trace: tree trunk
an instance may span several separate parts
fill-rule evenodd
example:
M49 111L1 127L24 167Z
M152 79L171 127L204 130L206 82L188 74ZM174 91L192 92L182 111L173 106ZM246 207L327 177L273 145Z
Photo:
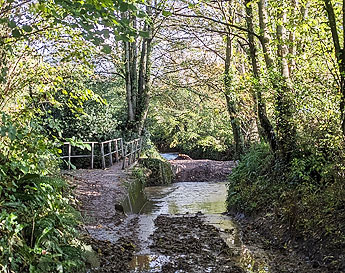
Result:
M132 87L131 95L133 108L133 112L136 113L137 103L138 90L137 69L137 65L138 53L137 44L138 36L136 35L134 40L130 45L131 50L130 51L130 72L131 80L130 78L131 84L131 89ZM137 19L134 15L130 15L130 19L133 23L133 28L136 29L137 27Z
M265 0L259 0L258 3L259 22L260 30L260 42L263 50L265 62L268 69L273 69L274 64L272 58L271 60L271 55L268 43L269 43L270 37L268 33L267 26L267 14L265 6Z
M337 29L336 20L333 7L331 1L332 0L324 0L325 6L327 12L328 18L328 22L331 30L333 42L335 50L336 60L337 58L339 72L340 76L339 89L341 96L340 102L341 122L341 129L344 137L345 135L345 108L344 110L345 104L345 39L343 39L343 48L341 48ZM345 0L343 0L343 25L342 27L343 31L343 35L345 35L345 10L344 12L345 6Z
M279 152L280 157L284 162L289 163L291 159L293 151L295 150L295 138L296 132L293 119L293 113L292 109L293 103L292 85L289 72L289 67L287 59L288 49L286 45L286 38L287 36L285 26L287 19L286 11L283 9L278 14L277 35L278 43L277 52L279 63L281 77L279 80L279 88L276 88L276 101L277 123L277 129Z
M259 118L260 124L264 132L264 136L269 143L272 151L276 153L277 145L276 138L273 127L267 116L265 103L262 97L262 92L260 84L260 80L259 69L256 54L257 50L256 49L253 32L254 32L253 21L253 14L251 5L248 3L252 2L249 0L245 0L246 10L246 20L248 31L248 36L250 57L253 73L254 78L256 82L254 87L255 89L257 104L257 114ZM265 59L269 64L274 63L270 60L267 47L265 42L265 48L264 53ZM260 26L262 30L266 28L260 23Z
M126 40L124 43L124 58L125 74L126 90L127 110L127 120L130 124L131 123L135 121L135 115L132 99L132 84L131 77L130 52L130 43Z
M148 38L143 38L142 42L140 59L139 63L138 82L138 87L136 117L136 122L137 124L136 129L138 134L141 135L143 131L149 107L149 95L150 87L151 65L152 38L153 32L153 27L149 23L145 23L144 31L148 32ZM149 17L153 15L152 14L151 1L148 1L146 11Z
M226 35L226 51L225 66L224 77L225 95L227 106L227 108L230 118L235 145L235 153L234 158L238 160L243 151L243 139L241 133L241 129L239 121L237 117L237 111L236 102L234 97L232 93L233 92L231 87L232 81L230 73L230 69L232 52L232 44L230 34Z
M149 38L142 38L140 50L140 58L138 55L139 36L136 36L133 42L124 41L124 63L125 67L126 95L128 111L127 116L127 129L140 135L142 133L148 110L149 99L149 88L150 70L151 62L150 64L152 33L151 26L145 22L143 30L150 33ZM133 28L137 28L136 16L128 15L128 17L132 23ZM152 13L151 10L150 3L148 3L147 9L147 13L150 17ZM139 64L138 65L138 57L139 58Z

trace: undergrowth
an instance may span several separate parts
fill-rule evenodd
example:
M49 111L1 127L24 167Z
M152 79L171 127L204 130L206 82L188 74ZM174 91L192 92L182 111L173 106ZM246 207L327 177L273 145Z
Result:
M83 255L78 238L77 228L79 216L73 207L73 201L69 186L65 180L55 174L57 167L57 152L52 142L43 135L33 122L25 122L3 115L0 125L0 229L0 272L12 273L25 272L78 272L84 267Z
M327 251L340 256L340 249L345 249L345 195L343 142L330 136L324 136L329 139L317 140L313 143L299 143L299 149L295 152L294 157L290 166L285 166L279 163L275 158L266 144L260 144L252 148L241 160L230 176L229 181L227 204L229 211L241 212L253 216L268 212L273 214L276 222L286 227L289 232L290 239L299 239L312 245L320 252Z

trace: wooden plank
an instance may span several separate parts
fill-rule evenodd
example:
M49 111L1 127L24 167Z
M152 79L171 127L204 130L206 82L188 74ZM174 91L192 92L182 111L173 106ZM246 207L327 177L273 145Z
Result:
M102 164L102 168L105 169L106 165L105 167L105 162L104 149L104 145L102 142L101 146L101 150Z
M71 167L71 145L72 144L68 143L68 161L69 163L68 166L69 171Z
M109 162L111 167L113 164L112 155L112 151L111 142L108 142L109 157Z
M91 169L95 168L94 167L94 143L92 143L91 146Z

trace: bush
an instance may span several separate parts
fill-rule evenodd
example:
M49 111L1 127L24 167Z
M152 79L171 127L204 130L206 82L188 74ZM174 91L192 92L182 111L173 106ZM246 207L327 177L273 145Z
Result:
M240 163L233 171L229 178L229 185L227 201L228 210L259 215L264 212L273 212L275 221L286 228L292 238L303 238L303 241L313 245L307 249L317 249L321 252L312 255L321 255L320 253L343 255L334 250L345 249L345 186L344 182L345 172L344 164L345 160L344 151L344 144L342 139L332 134L323 134L316 139L305 141L299 139L298 146L290 166L282 166L279 161L274 158L267 145L261 144L251 149L248 154L242 157Z
M125 99L121 81L116 82L103 81L99 79L96 81L83 83L84 88L89 88L87 93L89 97L82 102L78 101L80 107L79 112L71 108L68 95L60 95L56 99L63 102L61 108L51 107L52 114L47 114L54 117L54 123L57 128L49 128L53 135L60 136L64 139L74 137L79 140L86 141L103 141L121 137L121 132L125 127L126 118ZM75 86L69 86L71 92L75 92Z
M265 209L268 202L273 202L274 196L273 197L274 189L272 181L274 165L274 158L267 144L258 144L250 149L248 153L242 157L237 167L232 172L229 178L228 193L227 202L228 210L235 210L242 211L246 213L251 213Z
M34 122L25 122L21 120L15 120L9 116L3 115L0 127L0 204L1 208L0 221L0 272L77 272L83 265L82 252L76 239L77 233L78 216L72 205L72 200L68 186L65 181L54 174L58 160L56 156L57 150L51 141L41 134Z

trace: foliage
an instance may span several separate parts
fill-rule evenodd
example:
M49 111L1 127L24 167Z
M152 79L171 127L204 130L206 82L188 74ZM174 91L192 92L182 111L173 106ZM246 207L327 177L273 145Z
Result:
M272 202L275 198L273 195L276 188L272 182L272 178L274 169L274 158L267 144L258 144L250 149L249 152L242 157L237 167L232 172L229 178L228 193L227 202L228 210L235 210L250 213L261 210L264 210L268 204Z
M70 194L66 182L61 178L55 176L57 150L53 144L46 136L42 135L33 121L29 122L14 119L3 114L1 127L0 158L0 204L1 208L0 221L0 270L6 272L50 272L77 271L83 264L81 257L82 253L75 239L77 235L77 214L72 206Z
M151 119L149 122L149 129L152 135L152 140L160 149L171 150L177 150L183 153L189 154L193 158L201 158L203 157L219 159L231 155L231 149L233 140L229 125L229 120L227 114L221 111L217 106L207 102L203 103L199 109L191 105L195 110L188 110L188 100L180 104L177 109L170 108L169 105L161 104L162 99L160 96L160 100L151 112ZM179 100L183 100L188 93L183 90L178 90L179 94L175 93L173 96L180 96ZM190 92L189 95L194 96ZM167 93L165 96L169 96Z
M144 151L143 155L140 159L139 163L143 173L145 173L145 186L163 185L172 183L173 175L172 169L170 163L160 155L156 147L149 138L145 146L146 148ZM141 177L143 176L138 176Z
M253 149L241 159L239 164L230 176L227 202L228 210L245 212L249 214L273 211L276 221L287 226L293 236L305 238L316 242L320 240L327 241L327 245L339 249L345 245L344 223L341 219L345 219L344 202L345 191L344 184L345 170L344 166L345 158L343 151L343 140L335 135L329 133L321 135L314 141L300 139L298 152L296 152L290 167L280 164L272 155L266 145L261 145Z
M81 111L77 112L73 111L73 108L66 104L63 107L51 109L51 113L48 113L49 116L53 116L56 123L59 124L59 129L53 133L57 136L59 133L63 139L74 137L83 141L103 141L121 137L121 132L124 128L126 119L124 106L125 104L125 100L121 86L121 81L116 81L112 82L99 80L100 81L83 81L83 75L79 75L79 82L74 84L69 85L66 89L68 93L75 93L77 85L82 85L84 89L89 90L90 94L94 95L87 100L83 102L81 106ZM62 103L70 98L61 94L57 99Z

